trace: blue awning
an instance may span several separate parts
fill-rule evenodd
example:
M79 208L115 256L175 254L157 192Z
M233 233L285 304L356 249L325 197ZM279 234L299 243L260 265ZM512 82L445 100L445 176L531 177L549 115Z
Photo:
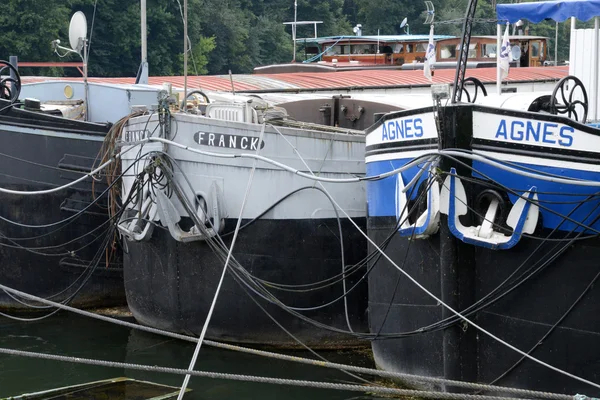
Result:
M600 0L558 0L556 1L532 2L527 3L497 4L497 16L499 20L507 21L514 23L521 19L526 19L534 23L538 23L546 19L551 19L558 22L562 22L571 17L575 17L582 21L586 21L596 16L600 16Z

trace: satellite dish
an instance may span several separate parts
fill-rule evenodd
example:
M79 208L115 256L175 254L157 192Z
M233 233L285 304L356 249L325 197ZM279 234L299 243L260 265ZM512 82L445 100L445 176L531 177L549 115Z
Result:
M75 12L71 19L69 29L69 40L71 48L77 52L81 52L81 47L80 38L86 39L87 35L87 21L85 16L83 12L79 11Z
M402 21L400 25L400 28L404 28L406 26L407 22L407 17L405 17Z
M512 47L511 50L512 59L515 60L519 60L521 56L521 50L520 46L517 45Z
M353 30L354 33L357 33L358 31L358 27L354 27Z

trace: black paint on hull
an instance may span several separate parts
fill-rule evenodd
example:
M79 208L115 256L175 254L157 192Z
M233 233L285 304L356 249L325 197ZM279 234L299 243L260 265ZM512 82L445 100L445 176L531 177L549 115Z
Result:
M525 352L535 346L578 298L598 272L598 262L595 256L600 249L600 239L589 239L572 245L550 265L494 304L470 317L475 323ZM450 360L456 360L457 370L451 372L452 378L489 383L511 368L522 356L471 327L456 325L446 330L419 334L404 338L373 340L372 347L377 365L386 370L449 378L446 368ZM531 355L547 363L594 382L600 381L600 325L597 283L568 315ZM442 307L404 277L395 286L400 273L386 261L380 260L369 277L369 322L371 332L378 332L385 315L390 310L381 333L405 332L435 323L442 318ZM469 305L464 298L481 299L514 272L540 244L539 240L523 238L516 247L507 251L496 251L475 247L473 256L474 268L464 265L459 266L459 282L472 282L471 288L459 285L457 295L461 310ZM395 235L385 252L418 281L439 297L443 277L440 271L440 239L438 234L426 240L409 240ZM529 361L525 360L498 382L499 385L572 394L583 393L589 396L599 396L599 392L592 387ZM395 222L393 218L368 218L369 237L378 244L388 236ZM544 257L553 254L555 242L547 242L525 265L525 270ZM444 349L444 333L458 329L458 340L456 348ZM548 231L540 231L539 236L547 235ZM402 264L408 248L407 262Z
M170 331L200 335L223 268L223 263L204 242L186 243L177 242L163 229L155 229L149 242L127 242L124 258L125 287L129 306L135 318L143 324ZM295 285L316 282L341 273L340 249L337 219L314 220L258 220L240 232L235 245L233 255L252 274L262 279L278 283ZM233 342L297 348L298 344L270 320L234 280L232 273L227 273L207 334L208 338ZM259 301L277 321L306 344L318 348L337 348L364 344L351 336L322 329L300 320L278 307L261 299ZM284 304L297 307L308 307L324 304L343 294L342 283L337 283L328 289L305 293L294 293L271 290ZM355 332L365 332L367 327L366 319L367 285L366 278L348 297L349 319ZM357 264L366 254L366 240L348 221L342 221L346 265ZM301 313L324 324L347 330L343 301L321 310ZM347 288L351 288L366 270L362 270L347 279ZM226 229L233 229L236 220L226 220ZM231 240L230 234L224 239L228 246ZM364 227L364 219L358 223Z
M0 283L30 294L51 299L55 301L61 301L75 292L90 271L88 266L96 253L100 250L105 233L105 228L96 229L107 221L106 198L101 198L98 205L94 205L64 227L36 228L22 227L0 220ZM43 190L62 185L80 177L83 172L89 172L100 150L102 141L81 138L102 137L108 130L108 126L78 122L19 110L0 114L0 186L4 188L25 191ZM87 206L107 188L103 182L98 182L92 187L91 180L85 180L67 190L49 194L29 196L0 193L0 217L28 225L50 224L72 216ZM114 249L108 266L105 254L101 254L100 263L70 305L82 308L118 306L125 303L120 249ZM27 312L37 311L12 300L6 293L0 291L0 309ZM12 241L6 238L28 238L42 236L35 239ZM54 134L49 136L36 128L41 128ZM47 256L39 253L51 253L60 255ZM55 248L39 249L48 246ZM91 235L80 238L93 231Z

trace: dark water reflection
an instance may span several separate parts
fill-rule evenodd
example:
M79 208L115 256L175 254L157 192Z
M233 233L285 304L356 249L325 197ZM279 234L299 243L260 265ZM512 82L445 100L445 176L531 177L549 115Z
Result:
M194 348L193 344L142 332L66 313L61 313L46 320L35 322L16 322L0 316L0 347L70 356L186 369L189 364ZM116 368L102 367L5 355L0 353L0 398L8 396L122 376L176 386L181 386L183 376ZM338 371L221 350L203 346L196 366L197 370L343 383L355 383L352 378ZM192 377L189 386L194 391L184 397L191 400L208 399L345 399L373 399L358 393L231 381ZM345 352L327 352L322 354L331 361L351 363L355 365L372 366L367 353ZM302 356L307 354L293 353Z

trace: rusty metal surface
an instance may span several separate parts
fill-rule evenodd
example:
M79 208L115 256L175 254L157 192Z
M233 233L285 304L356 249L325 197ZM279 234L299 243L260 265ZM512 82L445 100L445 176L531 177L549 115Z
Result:
M320 72L266 74L262 75L248 74L233 75L233 86L236 92L269 91L284 90L288 91L316 89L369 88L430 86L430 82L425 78L421 70L359 70L357 71ZM568 66L563 66L546 67L512 68L508 77L505 81L509 83L526 82L539 82L556 81L568 75ZM232 91L232 84L228 75L216 75L214 76L188 76L188 87L219 91ZM466 71L466 77L474 77L485 83L496 82L496 68L473 68ZM177 88L183 88L183 76L159 76L149 78L149 85L161 85L165 83L170 83ZM454 69L441 69L434 72L433 83L452 83L455 73ZM131 84L135 82L135 78L131 77L121 78L89 78L89 82L117 84ZM23 84L52 80L67 80L76 81L82 79L78 78L22 77Z

